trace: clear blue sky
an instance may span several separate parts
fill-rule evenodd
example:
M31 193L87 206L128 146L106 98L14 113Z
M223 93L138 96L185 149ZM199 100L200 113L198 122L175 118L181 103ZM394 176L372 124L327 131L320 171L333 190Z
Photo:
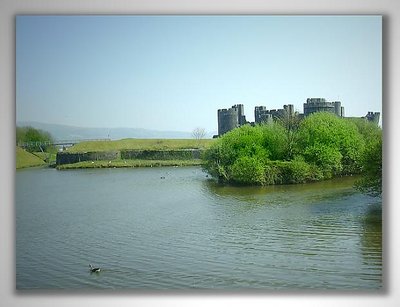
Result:
M36 121L86 127L127 127L163 130L191 131L196 127L203 127L209 132L217 130L217 108L226 108L238 103L244 104L247 120L254 121L254 106L264 105L268 108L281 108L283 104L294 104L296 110L303 112L303 104L308 97L322 97L328 100L341 100L347 116L363 116L369 111L382 111L382 20L380 16L16 16L16 121Z

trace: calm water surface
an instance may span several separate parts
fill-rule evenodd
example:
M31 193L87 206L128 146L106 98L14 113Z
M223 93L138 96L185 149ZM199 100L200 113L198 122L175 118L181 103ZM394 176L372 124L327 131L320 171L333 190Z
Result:
M43 289L56 288L72 289L83 288L142 289L190 289L194 288L219 289L378 289L382 287L382 259L381 200L360 194L351 188L355 179L348 178L315 184L252 188L220 186L208 179L199 167L182 168L105 169L60 171L52 169L30 169L16 171L16 289L39 288ZM89 263L100 266L101 273L89 273Z

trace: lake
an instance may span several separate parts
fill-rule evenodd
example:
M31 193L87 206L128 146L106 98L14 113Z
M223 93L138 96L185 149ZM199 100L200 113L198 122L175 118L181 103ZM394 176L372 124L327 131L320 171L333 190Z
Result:
M102 169L57 171L49 168L35 168L16 171L16 289L233 289L283 289L287 290L308 289L379 289L383 287L382 266L382 234L381 199L363 195L353 189L354 178L350 177L309 184L262 187L237 187L220 185L210 179L199 167L167 168ZM101 267L101 273L90 273L89 264Z

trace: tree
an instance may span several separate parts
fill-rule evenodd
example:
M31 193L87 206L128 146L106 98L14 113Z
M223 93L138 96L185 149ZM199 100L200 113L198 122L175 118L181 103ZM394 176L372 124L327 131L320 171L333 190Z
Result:
M309 116L302 121L299 130L299 137L297 151L299 154L304 156L306 162L310 163L314 163L323 171L326 178L341 174L353 174L361 172L361 156L364 149L364 140L357 127L354 123L348 120L340 118L333 114L324 112L318 112Z
M278 123L274 123L262 124L258 127L261 131L262 135L262 144L269 154L268 157L271 160L281 160L285 159L287 146L286 147L285 131L284 127Z
M33 128L34 127L17 127L16 130L16 144L23 143L49 143L53 142L53 138L52 138L51 134L46 131L41 130ZM40 146L35 144L34 144L26 149L31 152L35 152L39 151L46 150L48 146L43 146L45 145Z
M285 160L293 160L295 153L295 145L297 141L298 137L298 132L300 125L301 119L298 113L292 113L285 109L283 113L277 118L277 122L285 129L285 142L286 140L285 149Z
M265 178L264 166L269 159L280 159L282 155L282 135L283 129L281 126L272 124L254 126L244 125L226 133L215 141L205 154L205 169L212 175L224 181L232 181L243 184L265 184Z
M362 162L363 176L356 184L357 188L364 193L374 196L380 196L382 193L382 138L381 136L374 141L368 144L367 145L362 158Z
M204 128L203 128L198 127L194 129L192 133L192 137L196 140L197 140L197 146L200 147L201 140L205 138L206 134L206 132Z
M380 196L382 193L382 129L377 125L364 119L352 119L363 137L365 144L365 148L363 152L361 160L362 174L362 178L356 183L356 187L362 192L374 196Z
M268 159L269 154L268 150L264 145L265 142L263 128L262 126L252 127L249 125L244 125L226 133L215 141L205 154L205 169L212 175L224 181L231 181L233 177L233 173L237 174L235 182L242 181L245 175L238 175L239 167L241 165L254 163L254 160L241 160L241 162L237 162L235 168L232 168L236 161L237 161L244 157L253 158L258 161L262 161Z
M194 129L192 133L192 137L197 140L201 140L202 139L206 136L206 132L204 128L202 128L198 127Z

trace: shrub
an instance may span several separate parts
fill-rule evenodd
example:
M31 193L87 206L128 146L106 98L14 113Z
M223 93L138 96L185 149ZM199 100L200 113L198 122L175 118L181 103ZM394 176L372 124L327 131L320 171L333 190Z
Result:
M244 156L236 160L231 169L232 179L234 182L242 184L251 184L264 185L266 181L265 178L265 173L264 166L263 162L258 159L254 157L248 157Z
M266 184L285 184L304 183L318 180L322 179L322 174L318 168L314 165L309 164L302 160L297 158L291 161L272 161L268 162L265 168L266 170L265 174L266 176Z
M374 196L378 196L382 194L382 138L380 137L373 142L369 144L367 148L364 153L362 161L363 169L363 176L356 184L357 188L363 192Z
M253 158L263 165L263 161L267 160L270 154L269 150L263 145L264 141L262 127L251 127L250 125L246 125L229 132L214 142L210 148L204 154L205 163L204 168L212 175L225 181L230 181L233 177L232 170L236 170L235 179L239 182L244 180L238 172L238 165L242 165L239 163L251 163L248 161L239 161L243 157ZM233 167L236 162L235 169Z
M323 112L319 112L311 115L302 121L299 132L300 136L297 151L304 156L306 162L314 163L321 168L325 175L329 178L334 175L339 174L347 174L356 173L360 171L361 156L364 148L364 141L362 136L359 132L357 127L353 122L340 118L333 114Z
M342 170L342 166L341 162L342 156L339 150L335 148L331 147L327 145L317 143L309 146L305 149L304 156L307 161L315 163L319 167L323 174L324 178L330 178L336 174L340 174Z

